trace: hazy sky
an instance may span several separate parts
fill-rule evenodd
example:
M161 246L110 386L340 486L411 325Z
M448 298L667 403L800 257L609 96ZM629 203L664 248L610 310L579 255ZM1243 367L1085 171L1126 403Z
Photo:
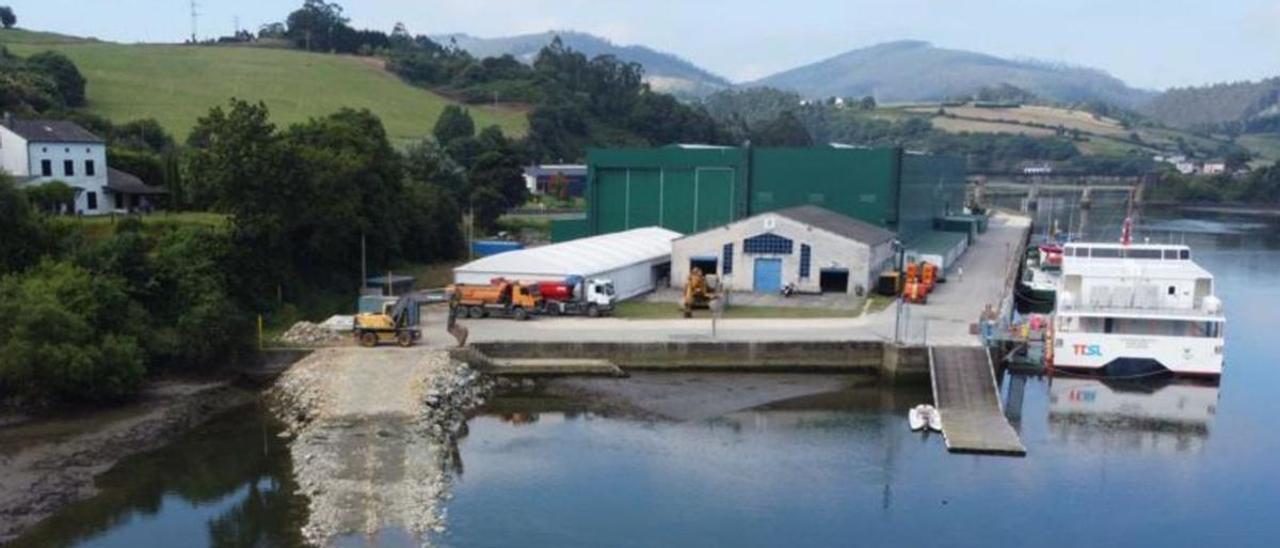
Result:
M898 39L923 39L942 47L973 50L1008 57L1044 59L1101 68L1136 86L1153 88L1280 76L1280 0L709 0L340 0L354 26L388 30L400 20L414 33L464 32L486 37L566 28L593 33L623 44L637 43L672 52L738 82L829 57L850 49ZM8 0L19 16L19 26L122 41L177 41L190 34L189 0ZM261 23L283 19L302 0L198 0L201 37L230 33L237 18L242 28L256 29Z

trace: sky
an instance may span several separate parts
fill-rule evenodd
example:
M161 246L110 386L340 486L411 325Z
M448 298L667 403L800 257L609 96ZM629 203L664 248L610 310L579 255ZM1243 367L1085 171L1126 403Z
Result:
M487 37L556 30L577 30L602 36L620 44L641 44L680 56L733 81L747 81L877 43L905 39L927 40L940 47L969 50L1013 58L1029 58L1100 68L1135 86L1153 89L1280 76L1280 0L649 0L339 0L354 27L388 30L401 21L415 34L467 33ZM173 42L191 34L190 0L9 0L22 27L125 42ZM232 33L236 26L253 30L267 22L283 20L287 13L301 5L301 0L198 0L198 34L203 38Z

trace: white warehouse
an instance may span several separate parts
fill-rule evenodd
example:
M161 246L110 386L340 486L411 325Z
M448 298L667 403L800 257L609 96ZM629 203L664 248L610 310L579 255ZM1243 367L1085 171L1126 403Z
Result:
M697 267L707 274L716 274L729 290L776 293L788 284L801 292L849 293L861 296L871 289L878 276L892 264L894 232L812 205L805 205L765 213L675 240L672 253L672 286L683 287L691 267Z
M454 283L485 284L498 277L520 281L559 281L573 275L587 278L606 278L612 280L618 299L627 299L653 290L661 284L665 285L670 276L672 241L680 237L679 233L659 227L646 227L543 246L506 252L478 259L454 269Z

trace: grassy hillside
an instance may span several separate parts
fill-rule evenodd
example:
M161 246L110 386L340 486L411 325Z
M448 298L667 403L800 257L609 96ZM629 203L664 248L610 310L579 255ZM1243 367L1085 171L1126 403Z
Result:
M407 84L384 70L375 59L304 53L291 50L221 46L137 45L85 41L58 35L17 30L0 30L0 43L22 57L48 49L64 52L75 62L87 79L88 111L118 121L147 117L155 118L179 139L184 139L199 116L232 97L266 102L276 123L283 125L332 112L342 107L368 108L382 119L392 139L403 142L427 134L449 99ZM517 108L472 107L471 111L479 128L496 123L510 135L523 134L527 127L525 112Z
M1067 131L1078 131L1082 139L1076 145L1081 152L1087 154L1118 155L1137 150L1152 154L1177 150L1177 141L1182 140L1199 149L1214 150L1226 142L1172 129L1148 127L1125 128L1119 121L1080 110L1045 106L1029 105L1013 108L978 108L970 105L944 108L945 115L937 115L940 104L914 104L898 107L885 107L876 112L894 112L893 116L915 115L928 117L935 128L946 132L1004 133L1043 136L1053 135L1059 127ZM1264 143L1245 142L1242 137L1241 144L1251 149L1261 148Z

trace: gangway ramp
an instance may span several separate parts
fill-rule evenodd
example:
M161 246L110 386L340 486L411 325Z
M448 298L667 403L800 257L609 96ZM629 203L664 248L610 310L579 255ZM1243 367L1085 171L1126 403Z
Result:
M933 347L928 351L935 404L941 416L944 438L949 451L956 452L1023 456L1026 451L1017 433L1008 422L1002 411L992 363L987 349L983 347Z

